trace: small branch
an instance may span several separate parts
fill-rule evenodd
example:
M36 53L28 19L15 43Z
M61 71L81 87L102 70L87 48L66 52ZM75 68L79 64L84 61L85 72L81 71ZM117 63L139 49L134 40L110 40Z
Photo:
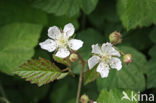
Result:
M83 74L85 63L85 62L81 56L77 53L80 59L82 66L80 73L79 81L78 86L77 95L76 99L76 103L79 103L80 94L81 90L82 82Z

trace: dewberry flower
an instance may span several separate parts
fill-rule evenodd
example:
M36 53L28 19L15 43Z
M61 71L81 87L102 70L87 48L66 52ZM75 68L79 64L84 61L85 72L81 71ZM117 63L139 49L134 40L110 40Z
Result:
M98 64L96 71L99 72L102 78L107 77L109 73L109 69L112 68L119 70L122 68L122 64L119 58L117 57L120 57L120 53L115 49L111 43L103 43L101 47L101 49L98 44L94 45L92 45L92 51L93 55L90 59L89 57L88 63L89 69L91 69L97 65Z
M46 50L50 52L56 51L55 57L56 56L61 58L65 58L69 56L70 54L70 52L71 50L76 51L82 47L83 45L83 41L71 38L71 37L74 33L75 29L73 25L73 24L70 23L65 25L63 30L61 30L56 26L50 27L48 30L48 35L50 39L48 39L43 42L42 42L38 44L42 47L41 48Z

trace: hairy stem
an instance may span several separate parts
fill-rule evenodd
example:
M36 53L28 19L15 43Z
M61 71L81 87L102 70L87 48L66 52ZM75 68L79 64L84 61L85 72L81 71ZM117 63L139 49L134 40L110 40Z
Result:
M78 86L77 95L76 99L76 103L79 103L80 94L81 90L82 82L83 74L85 63L85 62L82 57L78 54L79 57L81 62L82 66L80 73L79 81Z

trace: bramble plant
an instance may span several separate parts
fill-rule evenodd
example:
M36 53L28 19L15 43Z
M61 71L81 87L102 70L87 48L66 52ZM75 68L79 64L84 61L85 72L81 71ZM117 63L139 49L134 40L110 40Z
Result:
M43 42L39 43L42 49L49 51L47 52L52 52L54 53L53 58L58 62L63 64L67 67L66 68L62 70L57 66L53 63L43 58L39 58L38 60L32 60L27 63L24 64L14 73L24 78L32 83L35 83L39 85L37 86L41 86L50 82L57 79L61 79L70 74L74 77L75 74L72 72L72 68L74 68L71 64L79 59L80 59L81 67L80 75L79 80L77 94L76 103L79 103L80 97L81 88L84 75L84 66L88 64L88 70L85 72L90 72L91 69L96 69L94 73L98 72L101 76L103 78L107 78L109 73L110 68L118 70L122 69L122 63L119 57L121 56L123 57L123 61L124 63L128 63L132 62L132 58L131 54L125 54L120 50L115 47L116 44L121 43L121 37L122 37L120 33L116 31L110 34L109 38L111 42L103 43L100 47L99 44L94 44L90 47L92 47L92 52L90 52L94 55L86 61L84 59L78 52L78 51L82 46L83 48L83 42L85 43L85 41L81 41L82 40L75 39L72 37L74 34L75 29L73 25L73 24L70 23L65 25L63 30L58 28L57 26L53 26L48 29L48 36L52 39L48 39ZM81 102L83 103L87 103L89 102L89 98L85 95L84 94L81 98ZM90 101L90 103L94 103L96 102Z
M0 0L0 82L0 103L140 103L153 102L155 103L154 96L156 92L156 21L156 0Z

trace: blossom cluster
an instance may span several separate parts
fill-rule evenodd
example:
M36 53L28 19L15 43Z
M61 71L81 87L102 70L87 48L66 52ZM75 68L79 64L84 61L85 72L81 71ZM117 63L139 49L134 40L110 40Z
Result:
M43 50L44 49L50 52L54 52L55 50L55 56L62 58L66 58L70 55L72 51L76 51L82 47L83 45L83 41L76 39L72 38L73 35L75 31L74 25L70 23L65 25L63 30L59 29L57 26L53 26L48 29L48 35L50 39L48 39L43 42L39 43L39 44ZM109 73L110 68L113 68L119 70L122 68L122 64L120 58L119 60L120 55L119 51L118 51L114 48L112 44L107 42L108 43L103 43L101 47L100 48L99 44L92 45L92 52L93 56L92 57L88 59L88 65L89 69L92 69L97 66L97 67L96 71L99 72L102 78L107 77Z

